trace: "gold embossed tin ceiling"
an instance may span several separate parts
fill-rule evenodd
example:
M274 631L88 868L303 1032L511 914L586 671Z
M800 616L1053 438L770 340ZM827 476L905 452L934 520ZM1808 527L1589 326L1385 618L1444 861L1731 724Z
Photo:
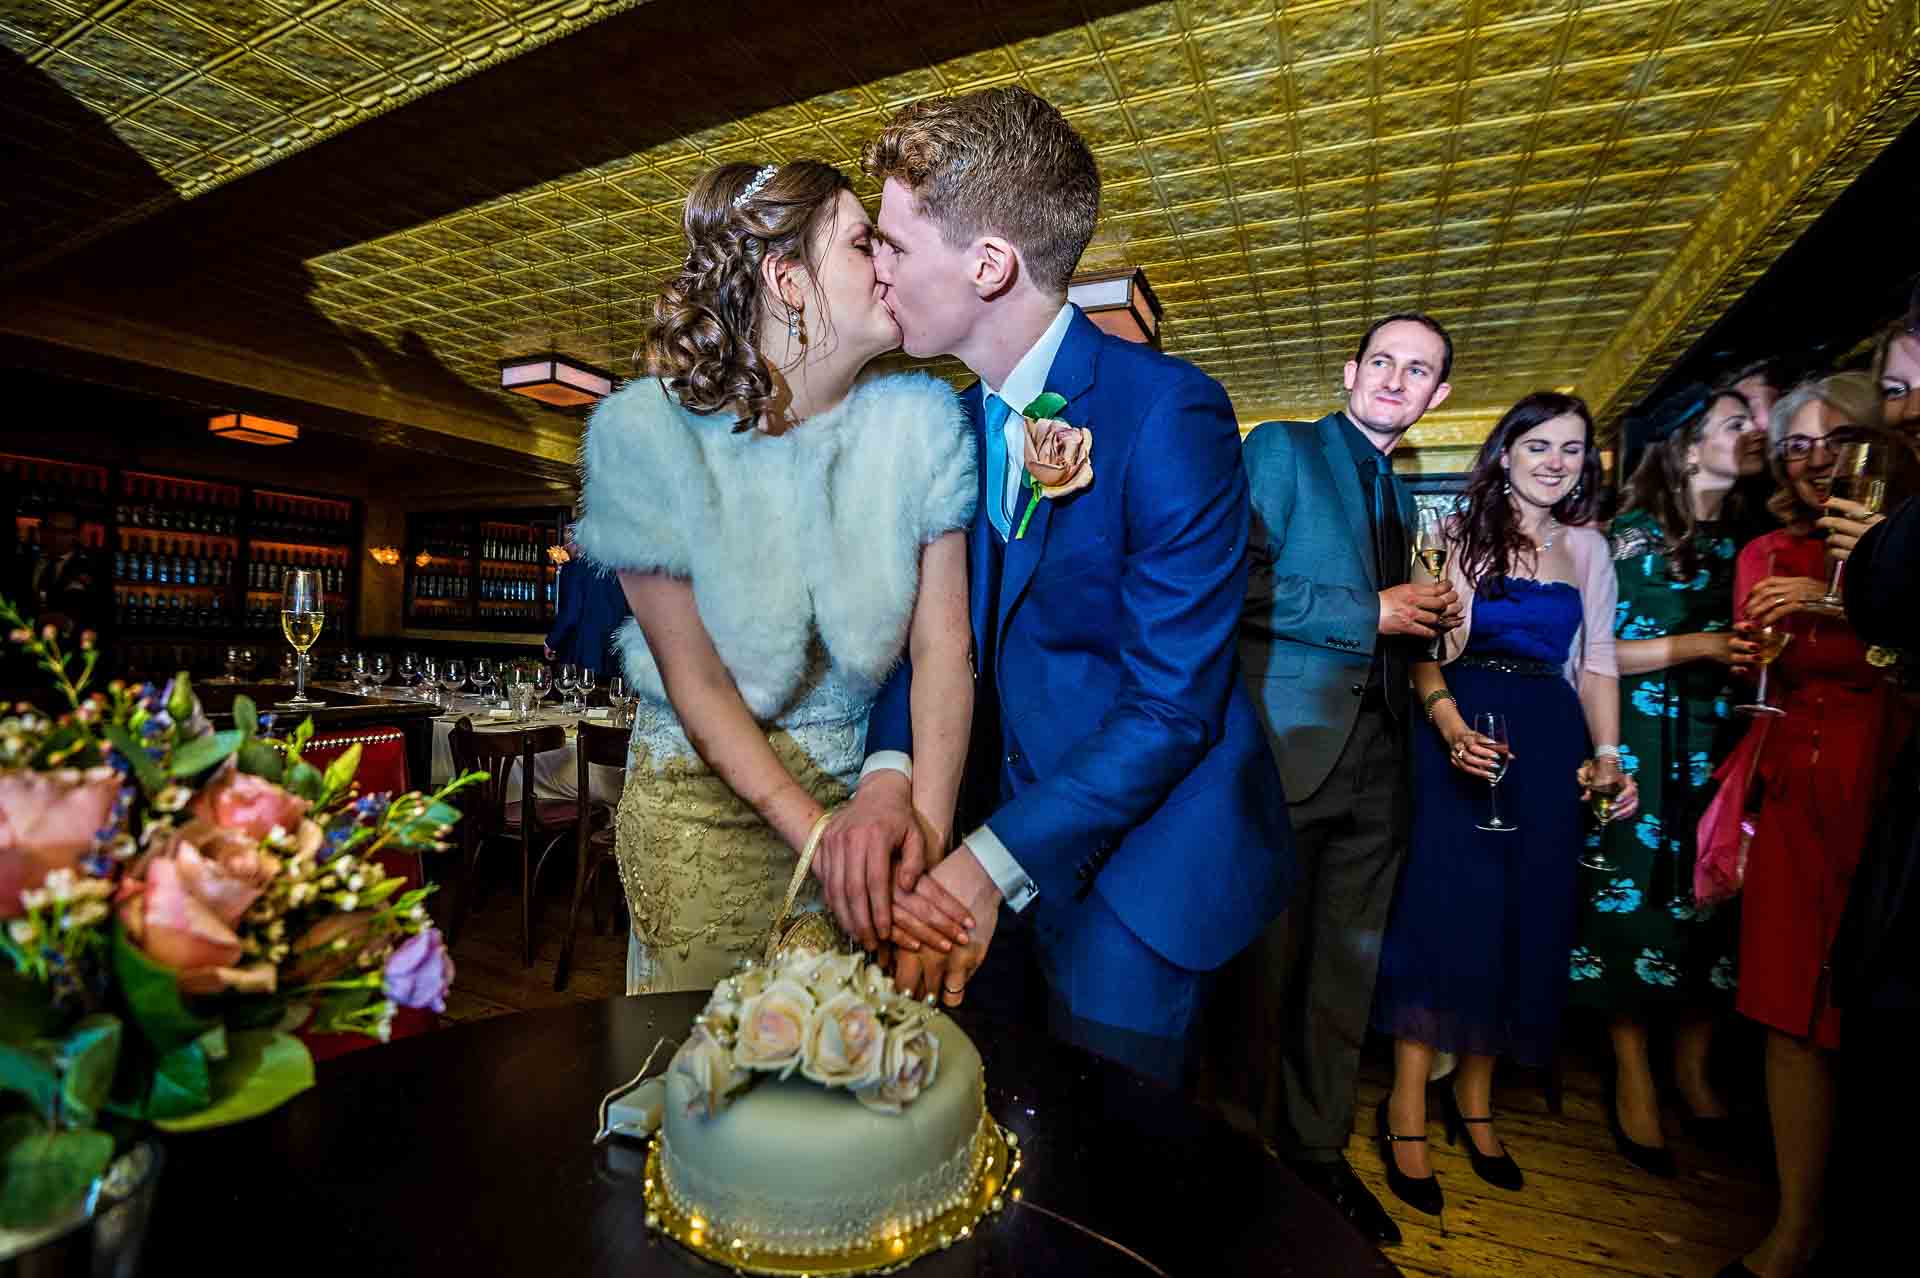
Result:
M1417 443L1476 439L1496 411L1535 386L1577 386L1613 411L1709 322L1911 115L1913 15L1870 0L1330 0L1315 5L1179 0L1111 12L1067 4L1045 35L988 43L969 55L786 103L312 258L313 305L335 324L400 348L417 346L490 395L498 358L548 343L626 373L655 288L681 257L678 205L696 174L715 162L817 156L854 172L861 147L894 108L919 96L1018 81L1060 104L1097 151L1106 182L1102 222L1086 266L1143 265L1166 306L1165 346L1220 378L1248 422L1275 415L1316 415L1335 401L1341 366L1369 316L1417 306L1445 319L1459 344L1454 403L1423 425ZM225 172L218 163L261 164L286 128L453 62L532 14L589 21L609 6L421 3L211 4L150 0L89 10L0 0L0 33L105 114L187 197ZM861 30L829 21L746 39L716 31L712 49L738 76L779 75L778 59L840 59ZM1016 5L919 6L900 0L889 20L903 30L937 12L988 27ZM658 75L686 77L664 52Z

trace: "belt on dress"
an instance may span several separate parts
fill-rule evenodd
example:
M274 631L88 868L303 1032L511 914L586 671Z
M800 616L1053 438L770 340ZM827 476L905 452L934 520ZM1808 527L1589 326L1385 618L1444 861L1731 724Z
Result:
M1488 656L1462 656L1453 663L1458 666L1532 678L1561 677L1564 673L1564 666L1544 660Z

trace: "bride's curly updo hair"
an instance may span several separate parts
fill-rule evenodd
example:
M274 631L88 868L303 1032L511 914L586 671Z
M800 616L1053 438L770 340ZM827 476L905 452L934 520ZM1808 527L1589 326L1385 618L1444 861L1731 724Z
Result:
M768 299L762 267L770 258L799 260L817 280L816 233L836 216L839 192L852 189L848 177L832 166L814 160L797 160L774 166L732 162L710 170L697 181L684 204L683 228L689 251L682 269L665 285L645 337L646 366L687 410L708 415L730 407L737 415L736 431L749 429L773 396L772 371L755 345L764 300L783 310L779 298Z

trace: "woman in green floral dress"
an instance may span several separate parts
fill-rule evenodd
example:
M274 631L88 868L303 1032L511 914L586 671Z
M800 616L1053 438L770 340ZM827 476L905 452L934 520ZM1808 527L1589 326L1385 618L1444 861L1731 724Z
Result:
M1707 1063L1716 1012L1731 1004L1737 935L1730 911L1695 910L1692 889L1695 824L1710 792L1712 771L1738 732L1730 720L1730 667L1744 663L1753 646L1732 633L1732 582L1736 552L1726 500L1740 478L1763 470L1765 438L1742 395L1722 390L1670 434L1653 443L1629 483L1626 506L1610 528L1618 583L1616 630L1621 696L1621 767L1637 776L1641 798L1640 816L1605 831L1604 850L1617 869L1582 872L1578 939L1572 958L1572 1003L1610 1014L1616 1069L1614 1132L1622 1153L1654 1175L1673 1175L1647 1052L1647 1022L1656 1015L1675 1018L1675 1081L1695 1120L1724 1121L1727 1112L1708 1080Z

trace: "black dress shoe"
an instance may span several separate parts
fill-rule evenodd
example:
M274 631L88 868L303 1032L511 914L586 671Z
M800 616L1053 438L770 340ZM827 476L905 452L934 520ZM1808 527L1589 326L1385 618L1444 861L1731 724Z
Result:
M1619 1152L1637 1167L1651 1175L1669 1179L1677 1177L1678 1172L1672 1151L1668 1148L1647 1146L1636 1143L1625 1132L1619 1118L1617 1100L1609 1099L1609 1126Z
M1426 1214L1438 1216L1443 1209L1443 1195L1436 1175L1416 1178L1400 1171L1393 1154L1393 1145L1400 1143L1426 1143L1426 1135L1406 1136L1393 1134L1389 1127L1387 1099L1383 1098L1376 1111L1378 1144L1390 1190L1404 1203Z
M1480 1153L1469 1135L1467 1149L1472 1167L1478 1177L1492 1186L1510 1191L1519 1191L1524 1185L1523 1173L1508 1153L1490 1157ZM1492 1125L1492 1117L1472 1117L1463 1115L1451 1085L1442 1088L1446 1112L1445 1120L1447 1140L1450 1146L1456 1145L1465 1127L1472 1125Z
M1363 1236L1381 1245L1399 1245L1402 1241L1401 1232L1379 1202L1360 1180L1342 1157L1329 1162L1294 1161L1288 1163L1289 1168L1312 1190L1330 1202Z

